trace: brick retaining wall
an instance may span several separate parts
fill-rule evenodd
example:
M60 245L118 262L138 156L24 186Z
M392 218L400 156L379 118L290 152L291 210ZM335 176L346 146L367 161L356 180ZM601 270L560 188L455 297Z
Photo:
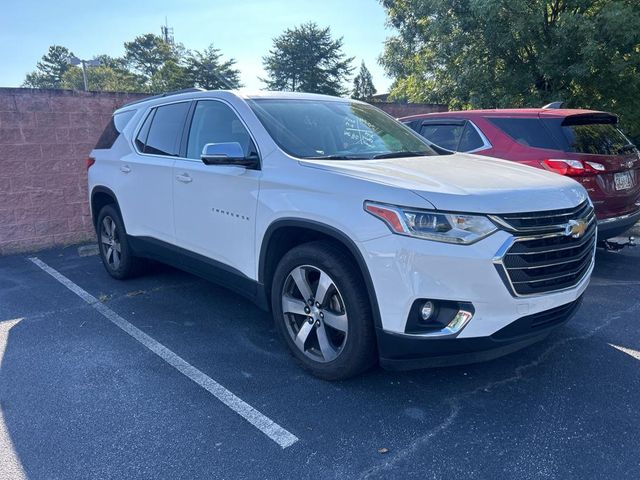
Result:
M93 237L87 199L86 159L115 108L142 95L134 95L111 93L91 93L56 90L37 90L18 88L0 88L0 254L16 252L85 241Z
M86 175L86 159L108 121L113 110L125 103L143 97L142 94L79 92L64 90L39 90L20 88L0 88L0 255L86 241L94 238L89 212ZM376 105L396 117L442 110L442 105L376 103Z

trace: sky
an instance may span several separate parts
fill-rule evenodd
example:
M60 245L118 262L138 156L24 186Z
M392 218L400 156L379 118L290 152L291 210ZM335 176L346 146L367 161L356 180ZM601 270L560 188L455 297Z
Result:
M385 39L393 34L385 24L385 13L378 0L185 0L109 0L105 1L79 0L0 0L0 87L20 87L26 74L31 71L50 45L57 44L65 46L80 58L87 59L99 54L120 56L124 53L123 44L141 34L150 32L159 34L166 16L169 26L173 27L175 40L190 49L202 50L212 43L227 58L236 58L242 82L247 89L262 89L265 85L257 78L264 75L261 58L271 49L273 39L286 29L312 20L322 27L329 26L334 37L343 37L345 54L354 57L355 74L363 59L371 72L378 93L387 92L391 82L376 60L382 52Z

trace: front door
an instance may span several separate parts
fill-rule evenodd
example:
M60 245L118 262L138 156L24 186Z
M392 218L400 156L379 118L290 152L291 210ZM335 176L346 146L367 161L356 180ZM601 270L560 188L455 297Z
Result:
M173 167L174 197L174 220L176 240L179 246L205 256L241 272L251 278L256 278L255 255L255 219L261 171L236 166L218 165L205 165L200 158L204 145L210 143L239 142L247 156L256 149L247 129L235 112L228 104L217 100L201 100L195 105L188 136L185 157L176 159Z

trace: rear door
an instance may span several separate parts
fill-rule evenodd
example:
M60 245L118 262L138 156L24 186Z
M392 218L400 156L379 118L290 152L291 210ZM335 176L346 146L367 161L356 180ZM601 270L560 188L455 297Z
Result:
M230 105L220 100L208 99L197 102L192 112L183 148L182 158L176 159L173 169L175 237L180 246L238 271L251 278L256 278L255 265L255 220L261 171L228 165L206 165L200 160L204 144L212 143L239 142L246 155L258 153L254 141L245 125Z
M174 230L172 208L172 166L179 152L180 142L190 102L174 103L151 108L134 135L134 151L121 159L118 174L121 178L117 195L126 230L129 235L149 237L172 243L174 239Z

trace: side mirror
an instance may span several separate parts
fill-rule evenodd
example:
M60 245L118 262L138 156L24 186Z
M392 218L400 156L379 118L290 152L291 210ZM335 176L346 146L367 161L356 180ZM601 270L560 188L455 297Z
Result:
M224 165L243 166L249 168L254 168L259 165L259 160L257 156L245 156L244 152L241 146L238 142L225 142L223 143L209 143L204 146L201 156L201 161L207 165Z

